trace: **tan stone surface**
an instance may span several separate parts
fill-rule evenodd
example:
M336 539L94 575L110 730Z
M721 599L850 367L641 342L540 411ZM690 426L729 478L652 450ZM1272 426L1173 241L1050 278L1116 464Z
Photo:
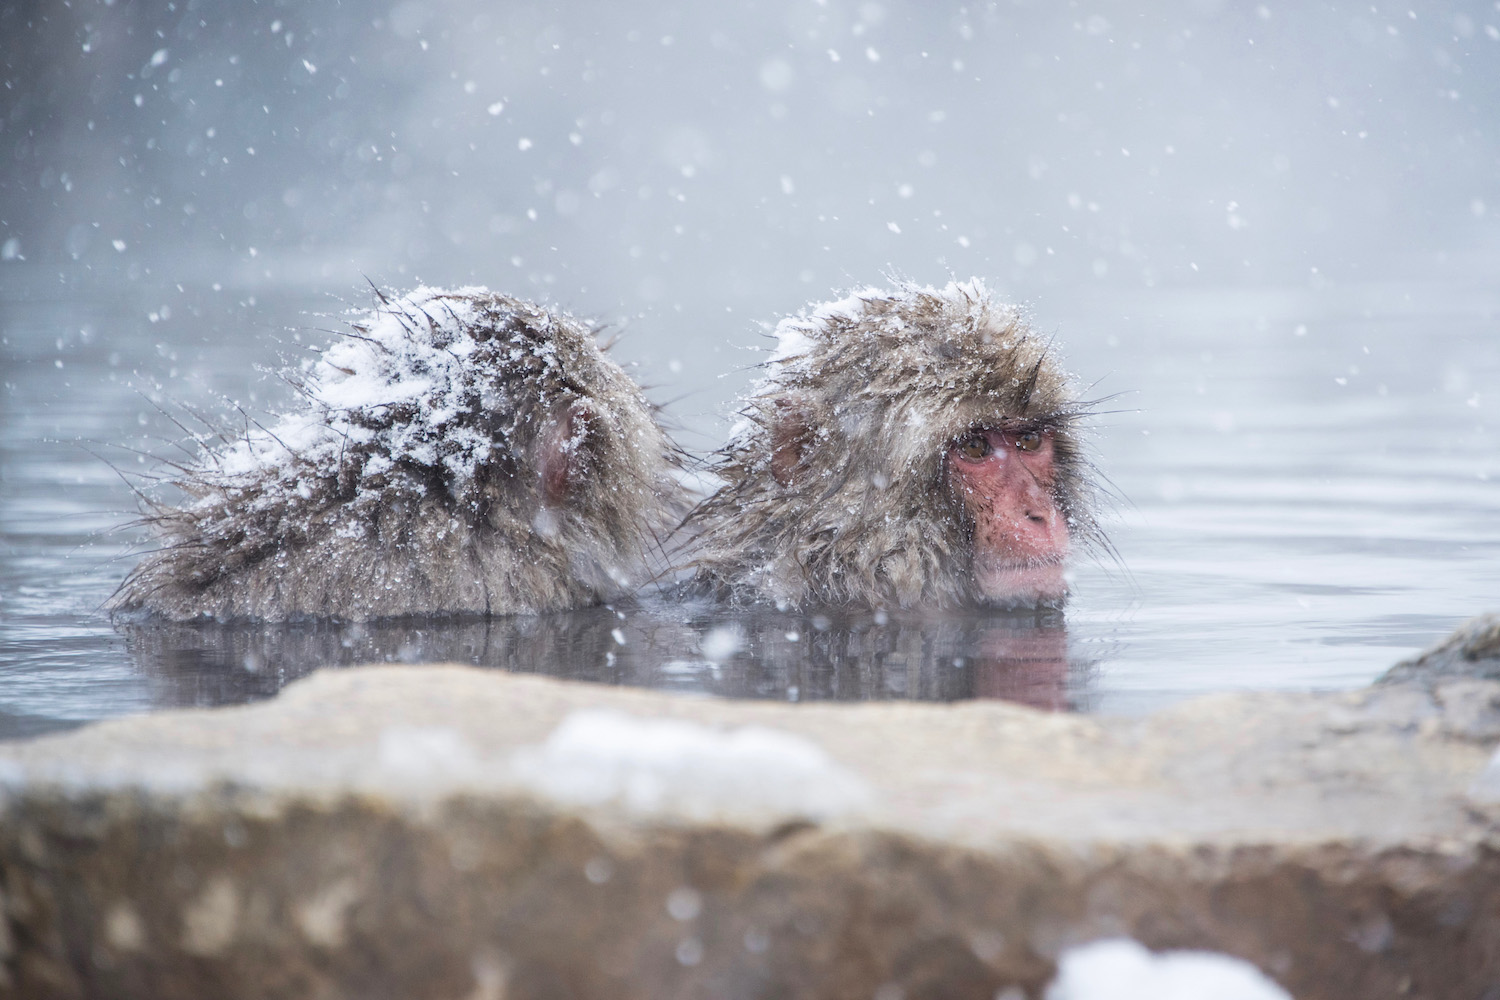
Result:
M7 919L0 943L1 991L20 996L700 997L869 996L989 997L1013 985L1037 995L1060 948L1106 934L1130 933L1152 947L1208 947L1251 959L1299 997L1481 997L1500 980L1500 806L1469 792L1500 739L1500 684L1474 680L1337 695L1230 695L1194 701L1139 719L1049 715L1002 703L810 705L732 702L585 685L457 667L376 667L318 673L265 704L125 719L1 749L0 885ZM708 770L641 798L638 777L672 785L671 773L625 774L617 797L581 804L565 783L553 733L572 712L604 707L636 720L677 719ZM744 783L733 733L776 732L764 783ZM669 731L644 720L641 743Z

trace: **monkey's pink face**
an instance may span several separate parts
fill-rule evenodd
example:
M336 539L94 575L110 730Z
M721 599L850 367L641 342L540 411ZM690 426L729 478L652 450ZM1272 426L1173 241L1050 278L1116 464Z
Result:
M1056 476L1053 436L1049 430L982 430L967 433L951 446L946 458L951 483L975 526L973 572L979 592L996 603L1060 599L1067 591L1062 565L1069 549L1069 533L1065 518L1057 506L1053 492Z

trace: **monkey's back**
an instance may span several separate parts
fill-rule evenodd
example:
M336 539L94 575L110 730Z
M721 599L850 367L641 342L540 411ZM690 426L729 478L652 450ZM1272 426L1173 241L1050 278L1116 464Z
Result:
M150 501L145 518L162 544L136 567L110 601L111 611L151 611L168 617L279 620L311 616L359 619L404 615L497 614L559 610L595 602L621 589L639 570L651 542L680 516L685 504L675 473L679 459L638 387L600 349L591 330L567 316L478 288L447 292L422 289L398 299L383 299L296 380L305 408L204 455L176 483L191 500L179 506ZM563 462L565 492L546 490L547 462Z

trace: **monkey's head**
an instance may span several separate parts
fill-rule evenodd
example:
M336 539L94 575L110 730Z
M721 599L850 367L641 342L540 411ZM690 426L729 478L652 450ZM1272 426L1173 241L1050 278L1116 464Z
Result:
M725 484L693 514L701 529L700 583L722 595L768 599L784 604L828 603L875 606L1055 603L1065 595L1064 562L1074 542L1097 539L1088 466L1080 453L1076 424L1083 411L1071 381L1046 343L1027 327L1015 309L993 303L981 283L973 280L936 290L905 283L890 292L868 289L786 320L778 327L779 345L715 469Z
M382 468L391 459L473 532L478 546L505 551L514 565L501 575L514 579L512 604L522 609L566 607L629 589L646 552L683 516L684 491L675 474L680 459L639 386L600 348L594 329L562 312L506 295L469 289L421 296L415 293L379 311L413 333L396 340L396 350L420 353L420 361L377 359L409 369L404 380L432 386L410 402L410 413L384 406L351 413L378 430L374 455ZM543 600L534 595L564 588L567 596Z

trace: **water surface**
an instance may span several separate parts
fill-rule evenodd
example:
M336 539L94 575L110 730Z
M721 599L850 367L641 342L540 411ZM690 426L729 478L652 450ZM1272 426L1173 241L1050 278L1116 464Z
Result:
M286 404L289 391L268 373L325 341L345 304L363 305L359 291L181 286L166 292L57 286L11 269L0 311L0 738L14 738L126 713L262 699L318 666L449 660L574 679L702 694L791 700L1002 697L1053 709L1135 713L1194 694L1243 689L1333 689L1360 686L1472 615L1500 606L1500 450L1495 429L1500 367L1500 294L1472 283L1132 292L1105 299L1037 302L1037 321L1102 398L1092 442L1118 502L1105 520L1116 552L1079 559L1065 612L892 615L737 611L652 598L543 618L270 627L113 624L99 610L142 544L132 484L191 451L196 413L225 428ZM657 384L657 398L688 397L671 411L692 448L721 439L729 401L749 377L741 371L710 385ZM741 319L711 333L669 327L628 336L616 356L651 365L704 344L757 344L753 325Z

